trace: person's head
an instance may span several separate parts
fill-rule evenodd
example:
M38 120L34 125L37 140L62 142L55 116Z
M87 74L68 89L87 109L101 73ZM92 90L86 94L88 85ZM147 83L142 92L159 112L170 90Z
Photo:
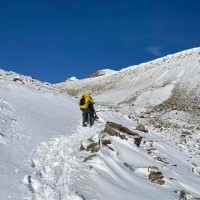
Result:
M85 98L87 96L88 98L91 94L89 92L85 92L87 93L84 93Z

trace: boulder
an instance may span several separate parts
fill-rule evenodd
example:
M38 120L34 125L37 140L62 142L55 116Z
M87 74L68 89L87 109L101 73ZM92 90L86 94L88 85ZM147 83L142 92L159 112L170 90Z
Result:
M105 132L110 135L112 136L116 136L121 138L122 139L128 139L128 136L130 136L134 138L134 143L139 147L142 140L142 137L138 134L119 124L117 124L113 122L107 122L104 131Z
M165 183L165 181L163 179L164 177L162 173L159 169L158 167L149 167L148 169L149 173L148 177L150 181L160 185L164 185Z
M183 189L181 190L175 190L174 192L179 194L179 200L200 200L200 198L196 197L198 198L192 196L190 193Z
M148 132L147 128L142 124L139 124L136 128L136 130L138 130L142 132Z
M93 136L86 140L82 142L80 147L80 151L85 151L83 150L89 151L93 153L98 152L100 147L100 142L97 134Z
M105 132L112 136L116 136L120 137L120 133L125 133L129 135L137 135L139 134L135 133L127 128L119 124L117 124L113 122L107 122L104 131ZM126 138L122 138L120 139L124 139Z

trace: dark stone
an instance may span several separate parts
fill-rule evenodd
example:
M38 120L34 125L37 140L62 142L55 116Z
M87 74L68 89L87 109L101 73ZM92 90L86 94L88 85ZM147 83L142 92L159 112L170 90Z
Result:
M148 177L149 177L149 179L153 182L154 182L158 179L163 179L164 177L161 172L151 172Z
M139 137L134 139L134 143L139 147L141 143L142 139L142 137Z
M87 162L88 160L92 160L93 157L96 157L96 154L93 154L89 155L89 156L85 158L83 162Z
M119 124L117 124L112 122L108 122L107 121L106 126L104 130L104 132L108 133L110 135L115 136L119 136L119 132L129 134L127 135L131 135L134 136L139 134L135 133L127 128Z
M87 151L91 151L92 153L97 152L98 152L99 148L99 144L97 143L92 143L87 146Z
M111 122L107 122L104 131L105 132L110 135L112 136L116 136L121 138L122 139L127 139L127 138L126 134L134 137L134 143L139 147L141 143L142 139L142 137L136 133L135 133L127 128L119 124L118 124Z
M135 167L134 169L133 165L126 163L124 163L124 167L125 165L130 171L134 172L135 171Z
M189 193L183 189L178 193L180 193L179 200L189 200L187 197L188 194L191 194Z
M3 138L5 135L1 133L0 134Z
M101 143L102 141L102 145L108 147L110 150L114 151L114 149L107 145L112 143L111 142L110 140L102 140Z
M148 177L150 181L160 185L164 185L165 183L165 181L161 179L165 178L164 177L162 173L159 169L158 167L149 167L149 169L148 169L150 173L148 176Z
M23 80L19 78L14 78L13 81L17 82L18 81L22 82L23 84Z
M143 124L139 124L136 128L136 130L138 130L142 132L148 132L148 131L144 125Z
M112 143L111 142L110 140L102 140L102 145L105 146L109 146L107 145Z
M82 144L81 143L80 151L86 150Z
M166 158L162 158L158 156L159 157L155 157L154 159L164 163L166 164L170 164L169 163L167 160L166 162Z
M186 135L184 136L189 135L193 135L191 133L187 131L183 131L182 134L182 135Z

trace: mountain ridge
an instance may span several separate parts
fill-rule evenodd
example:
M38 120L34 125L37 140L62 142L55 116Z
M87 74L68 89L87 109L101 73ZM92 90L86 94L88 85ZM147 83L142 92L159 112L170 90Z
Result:
M61 83L55 86L62 92L66 92L75 96L79 96L86 91L90 91L96 100L97 104L114 106L117 110L130 116L145 116L149 118L156 118L164 124L164 121L169 120L172 116L175 117L174 111L178 115L184 114L186 117L185 121L191 121L195 119L192 125L196 124L196 120L200 114L200 66L200 48L194 48L170 55L145 63L136 66L132 66L121 70L113 74L110 74L105 77L104 76L80 80L75 82L65 83Z
M96 80L97 82L101 81L106 78L113 77L111 76L116 76L116 80L118 78L119 74L124 73L124 75L129 75L130 72L134 72L135 74L140 73L140 70L146 71L144 70L150 70L153 68L158 67L162 64L167 63L165 62L169 63L172 61L171 59L175 60L180 59L177 61L181 61L181 59L186 57L187 56L191 56L189 55L195 54L200 56L200 47L197 48L193 48L193 49L186 50L173 54L168 55L161 58L155 59L155 60L144 63L138 64L140 65L135 65L121 69L120 71L115 71L117 72L113 75L114 74L109 74L105 77L96 77L83 79L79 80L80 85L82 84L86 84L82 87L88 86L88 89L91 90L88 85L87 81L90 82L88 81ZM67 92L72 93L72 95L77 95L79 94L79 90L77 90L82 88L79 85L77 81L75 87L79 87L81 88L76 89L73 94L70 90L72 89L73 83L59 83L55 85L59 88L63 87L63 89L67 89ZM181 63L178 63L178 65L179 67ZM97 92L95 90L91 92ZM200 57L198 61L200 62ZM181 72L179 73L183 73L185 72ZM178 75L181 76L181 74ZM165 68L167 67L166 65Z

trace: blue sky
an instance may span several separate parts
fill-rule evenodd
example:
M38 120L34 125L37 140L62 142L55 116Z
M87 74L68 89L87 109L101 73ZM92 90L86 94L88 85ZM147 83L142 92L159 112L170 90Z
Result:
M107 68L115 70L119 70L128 66L152 60L165 55L191 48L200 46L200 0L106 0L14 0L0 0L0 68L4 70L14 71L26 75L32 76L42 81L54 83L61 82L72 76L79 78L84 78L101 69Z

